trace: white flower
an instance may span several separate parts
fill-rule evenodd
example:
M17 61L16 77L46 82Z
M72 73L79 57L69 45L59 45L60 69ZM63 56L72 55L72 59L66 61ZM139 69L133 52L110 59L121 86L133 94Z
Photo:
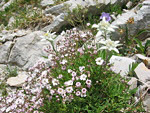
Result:
M72 93L73 89L72 87L67 87L66 90L67 93Z
M80 80L86 80L87 76L88 75L83 74L80 76Z
M86 34L82 33L84 34L79 35L84 38L85 37L88 35Z
M72 77L75 77L76 76L76 72L74 70L72 73Z
M50 61L53 59L53 55L51 54L50 55L49 53L48 58Z
M81 92L82 90L82 94L83 92L85 94L87 90L86 88L82 88Z
M49 80L45 78L42 79L42 84L45 85L49 83Z
M50 94L52 95L56 92L54 90L50 90Z
M81 97L86 97L86 96L85 92L84 95L82 92Z
M79 92L78 90L76 93L76 96L80 96L81 94L80 90Z
M101 47L97 50L108 49L110 51L114 50L115 52L119 53L118 49L115 47L122 45L117 43L119 43L119 41L113 41L110 39L106 39L108 40L102 40L98 42L102 44L104 45L106 45Z
M106 20L104 17L101 22L97 24L93 24L92 28L97 28L98 32L97 31L96 37L101 37L99 36L104 35L105 32L106 34L106 35L111 32L112 32L116 31L113 29L118 28L116 26L112 25L107 21Z
M80 81L79 83L78 81L76 84L76 87L80 87L81 85Z
M50 85L46 85L46 87L49 91L51 88L51 86Z
M64 64L63 65L67 63L67 60L64 59L64 61L63 59L61 63L60 61L60 64Z
M58 75L60 76L56 77L60 79L63 78L63 76L64 75L60 74Z
M88 23L87 22L87 26L90 26L92 24Z
M55 86L59 84L59 80L55 79L52 79L52 83L54 87Z
M6 107L3 107L0 109L2 112L6 110Z
M104 60L100 57L95 60L97 65L102 65L104 61Z
M79 80L79 77L76 76L75 79L78 80Z
M68 69L68 73L71 73L73 71L70 69Z
M57 32L50 33L52 32L46 31L48 32L43 35L45 36L39 36L43 39L40 41L46 41L44 40L53 41L56 37L55 33Z
M42 74L42 76L46 76L47 75L47 71L43 71Z
M63 84L66 86L70 86L73 85L73 81L71 80L67 81Z
M64 32L63 30L60 35L63 36L67 35L66 34L65 30Z
M62 88L58 88L57 92L59 93L57 94L62 94L60 95L64 94L64 90Z
M87 85L91 85L91 80L87 79L86 82Z
M79 68L80 72L83 72L85 68L85 66L80 66Z

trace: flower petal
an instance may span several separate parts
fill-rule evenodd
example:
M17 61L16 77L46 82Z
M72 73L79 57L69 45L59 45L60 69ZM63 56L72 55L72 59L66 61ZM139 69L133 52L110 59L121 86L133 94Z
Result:
M98 28L99 26L97 24L93 24L92 28Z
M96 37L100 37L102 34L101 30L100 32L99 30L96 35Z

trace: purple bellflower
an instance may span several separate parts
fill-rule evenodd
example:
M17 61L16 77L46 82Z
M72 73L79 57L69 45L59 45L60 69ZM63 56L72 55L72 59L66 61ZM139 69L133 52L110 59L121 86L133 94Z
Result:
M109 13L106 13L104 11L100 17L100 19L103 19L105 16L106 21L109 21L107 22L111 21L111 17Z

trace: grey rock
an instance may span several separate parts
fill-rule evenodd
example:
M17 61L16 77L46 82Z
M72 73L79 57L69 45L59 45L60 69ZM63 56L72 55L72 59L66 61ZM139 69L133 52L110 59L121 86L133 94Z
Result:
M130 85L129 89L132 89L130 90L137 88L137 81L138 83L137 78L133 77L132 77L130 81L129 80L128 85Z
M143 104L145 109L147 113L150 113L150 94L146 94L146 95L143 100Z
M137 62L141 62L145 60L150 60L150 57L147 57L141 54L135 54L132 58L136 60Z
M68 7L71 12L73 9L78 7L78 5L83 6L81 7L85 7L89 9L92 7L92 8L98 6L96 5L100 5L101 3L101 7L103 5L105 6L109 4L109 3L112 4L117 3L118 5L118 2L121 6L121 4L127 2L127 0L120 0L122 1L114 0L96 0L98 1L94 0L83 0L85 1L81 0L70 0L65 2L54 6L46 9L45 11L46 15L48 13L59 15L59 14L64 12L66 8L65 6L70 6Z
M120 6L125 3L127 3L127 0L119 0L121 1L115 0L97 0L99 1L93 0L84 0L86 1L80 0L71 0L67 1L63 3L57 5L49 8L46 8L44 13L46 14L50 14L49 13L57 16L55 20L51 24L47 26L42 29L44 31L50 30L55 31L57 32L62 26L68 24L64 18L65 14L66 16L68 15L67 12L66 8L70 10L71 12L75 7L76 9L79 5L87 9L89 13L90 13L94 14L92 15L99 14L99 10L101 10L105 8L110 4L108 3L115 4L119 4ZM100 9L96 7L99 6L100 6Z
M14 22L15 24L15 20L16 21L14 17L11 17L9 20L8 25L10 28L13 24Z
M64 4L59 4L52 7L48 8L45 9L44 13L47 14L60 15L58 14L64 13L64 9L63 11L64 7Z
M54 1L52 0L42 0L41 2L41 6L45 7L46 6L55 4L54 3Z
M136 100L141 100L141 96L142 98L143 108L145 109L146 113L150 113L150 95L148 90L146 89L150 88L150 82L149 84L150 81L149 81L145 83L147 84L145 85L143 84L139 86L135 96L136 102L139 102Z
M11 86L20 87L26 82L28 75L28 73L26 72L19 72L17 76L16 77L12 77L8 78L6 83Z
M49 25L43 28L42 31L55 31L55 32L59 31L59 29L64 25L68 23L64 20L64 19L67 14L63 13L61 13L61 14L57 16L53 22Z
M19 30L15 32L10 31L6 31L0 34L1 38L0 36L0 42L13 41L14 38L16 37L20 37L25 35L31 32L32 31L26 30L28 31L23 30Z
M0 63L3 64L7 63L8 57L9 57L9 53L13 44L13 42L11 41L9 41L1 45L0 46Z
M132 8L131 7L133 3L130 1L126 4L127 9L128 8Z
M111 66L111 70L115 72L116 73L120 73L121 76L126 76L128 74L129 70L129 66L133 64L131 63L134 63L136 61L130 58L118 56L115 56L113 55L110 60L110 64L114 64Z
M5 72L7 66L3 64L0 64L0 84L2 80L3 82L6 77Z
M15 40L16 42L11 51L10 54L8 62L13 65L16 65L24 69L28 69L28 68L33 66L38 59L47 54L43 50L46 45L50 45L50 42L46 41L41 41L41 37L39 37L45 33L41 31L36 31L34 32L29 34L25 36L18 38Z
M150 80L150 69L147 68L144 63L140 63L135 69L134 71L135 71L137 78L141 81L145 83L146 82Z
M112 24L113 25L119 26L124 29L125 29L127 25L129 33L130 35L134 35L137 34L140 30L147 29L149 28L150 20L149 21L150 15L150 1L145 1L140 5L142 5L141 9L139 6L140 4L139 4L134 8L126 12L121 15L120 14L117 18ZM118 40L119 39L121 34L116 30L116 32L112 34L115 40ZM148 37L148 33L146 33L144 34L139 36L138 38L141 40L143 40L147 38ZM134 23L132 24L127 24L127 22L130 18L134 18ZM122 34L122 36L126 35L124 34L126 33Z

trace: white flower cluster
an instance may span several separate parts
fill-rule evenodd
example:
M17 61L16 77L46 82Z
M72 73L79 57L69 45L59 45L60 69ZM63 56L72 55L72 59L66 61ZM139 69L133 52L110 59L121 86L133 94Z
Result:
M91 82L90 78L86 72L84 66L79 67L79 69L80 73L78 73L74 70L68 69L68 73L70 73L71 77L71 78L64 81L64 75L60 74L56 77L51 77L50 74L51 69L49 66L51 65L47 65L46 62L41 60L42 61L37 62L33 67L29 69L31 71L30 75L27 79L27 83L23 84L22 88L18 90L14 93L10 93L5 97L0 97L0 113L25 113L23 112L30 113L39 113L37 110L43 105L43 101L45 97L43 95L43 89L47 89L49 92L49 100L56 98L58 102L62 97L63 101L63 102L70 101L75 98L73 97L75 96L86 97L87 89L91 87ZM48 58L47 60L51 61L51 64L52 68L56 65L56 61L60 61L59 62L62 67L62 70L65 70L68 62L67 57L74 55L78 48L75 48L77 43L82 40L83 43L93 36L90 32L83 32L76 29L72 29L74 30L70 30L66 31L63 35L62 39L57 42L57 46L58 48L63 41L63 45L59 50L60 55L59 58L53 50L52 46L48 46L45 50L48 54ZM42 37L44 41L45 40L53 41L55 37L55 33L50 33L48 32ZM62 83L63 80L63 85Z
M36 111L33 110L37 109L43 105L43 100L42 95L41 93L43 88L45 88L49 90L51 89L51 86L49 84L50 78L48 74L49 72L49 70L46 70L45 68L44 62L39 62L30 70L34 70L34 73L31 73L29 77L27 78L27 82L24 84L23 85L21 90L16 90L16 92L9 92L7 96L3 97L0 97L0 113L21 113L19 112L26 113L24 112L28 113L35 112L39 113L40 112ZM41 72L41 69L45 69L45 70ZM40 113L42 113L41 111Z
M68 72L71 76L70 80L65 81L64 84L59 84L61 83L63 79L62 78L64 77L61 73L57 78L59 79L57 79L53 78L52 80L51 87L52 85L50 92L51 96L51 100L52 99L57 97L57 101L59 101L62 97L64 104L66 101L70 101L75 98L73 97L75 96L86 97L87 89L88 88L90 88L92 84L92 81L90 80L90 76L85 74L86 73L85 68L84 66L80 66L79 69L80 74L73 70L69 69L68 68ZM62 76L60 77L59 77L60 75Z
M110 21L106 21L106 18L104 17L103 16L102 21L99 21L101 22L97 24L93 24L92 28L96 28L98 32L97 31L96 38L94 41L95 44L99 44L102 46L97 49L100 50L105 49L110 51L114 51L118 53L119 53L118 49L116 48L122 44L119 44L119 41L113 41L111 40L109 35L110 33L115 31L115 28L119 28L118 27L113 25L108 22Z

